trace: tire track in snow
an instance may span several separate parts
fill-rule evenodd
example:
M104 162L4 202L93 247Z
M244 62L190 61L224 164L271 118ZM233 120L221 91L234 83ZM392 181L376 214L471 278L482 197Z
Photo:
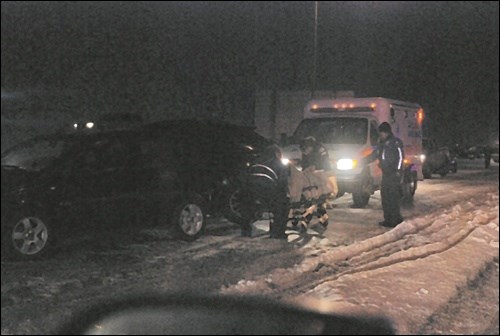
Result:
M223 289L222 292L256 292L278 298L302 294L313 289L324 282L335 280L345 275L358 273L377 269L404 262L418 259L441 253L453 247L462 241L477 229L491 223L491 228L498 227L498 195L490 193L460 203L445 211L441 209L423 217L406 221L395 228L382 234L345 247L317 246L310 246L309 256L301 263L290 269L278 269L267 276L253 281L241 281L232 287Z

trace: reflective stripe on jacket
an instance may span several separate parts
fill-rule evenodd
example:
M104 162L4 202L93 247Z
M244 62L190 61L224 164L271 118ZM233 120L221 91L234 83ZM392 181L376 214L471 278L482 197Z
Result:
M403 170L404 155L403 144L401 140L393 135L389 135L385 142L382 142L379 148L379 159L380 167L384 174L397 172Z

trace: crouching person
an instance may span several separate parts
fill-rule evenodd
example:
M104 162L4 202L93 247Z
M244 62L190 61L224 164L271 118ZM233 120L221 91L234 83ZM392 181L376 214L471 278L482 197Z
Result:
M322 144L318 142L313 136L307 137L301 141L300 146L302 153L302 159L301 164L303 172L311 179L315 180L314 182L319 184L322 189L322 194L329 194L329 198L335 198L338 192L338 187L335 175L331 167L329 156L327 151Z
M335 175L331 169L329 158L327 150L312 137L308 137L303 140L300 145L302 155L302 159L300 163L302 170L294 166L298 163L291 160L292 163L290 169L289 186L290 198L292 209L292 223L300 225L300 231L307 231L307 227L313 216L317 216L320 224L325 228L328 224L328 216L325 207L327 206L326 198L334 198L338 191ZM305 210L299 210L304 208L305 205Z
M336 178L332 169L328 152L326 148L312 136L310 136L303 139L300 144L300 148L302 152L302 160L301 164L304 173L308 178L313 183L319 186L319 198L327 194L329 199L334 199L338 192L338 187ZM328 225L328 215L325 208L330 205L326 202L323 204L317 204L314 212L323 228L325 229Z

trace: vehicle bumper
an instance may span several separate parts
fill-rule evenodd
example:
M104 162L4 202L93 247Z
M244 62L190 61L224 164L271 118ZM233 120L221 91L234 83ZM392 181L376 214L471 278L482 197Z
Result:
M351 193L356 189L354 188L358 187L362 180L362 173L358 173L342 171L337 171L336 175L338 187L339 189L339 193L346 192Z

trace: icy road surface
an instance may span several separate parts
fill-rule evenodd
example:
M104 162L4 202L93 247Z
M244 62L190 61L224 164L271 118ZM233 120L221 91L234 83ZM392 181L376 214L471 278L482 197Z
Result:
M393 229L378 227L377 222L383 218L379 203L372 200L366 209L352 209L348 197L340 198L331 214L334 224L329 226L324 238L319 235L302 247L307 257L293 268L279 269L257 279L240 281L237 285L222 290L226 293L264 293L268 296L299 302L307 302L307 298L319 298L323 299L322 310L338 312L368 311L390 317L399 333L415 333L430 315L456 295L457 287L464 287L492 261L498 262L499 228L498 166L496 166L496 175L490 175L491 171L467 170L459 174L422 182L412 205L403 209L404 222ZM486 319L472 319L466 333L482 331L498 313L498 286L492 294L497 298ZM289 236L289 241L302 240L301 236L293 234Z

